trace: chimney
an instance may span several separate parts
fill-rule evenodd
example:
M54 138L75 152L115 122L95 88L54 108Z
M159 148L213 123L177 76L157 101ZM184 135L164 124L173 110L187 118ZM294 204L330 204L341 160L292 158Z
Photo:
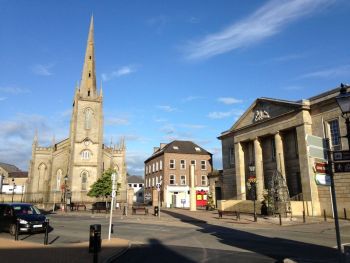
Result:
M153 153L154 153L160 149L159 147L153 147Z
M160 149L162 149L168 144L165 143L160 143Z

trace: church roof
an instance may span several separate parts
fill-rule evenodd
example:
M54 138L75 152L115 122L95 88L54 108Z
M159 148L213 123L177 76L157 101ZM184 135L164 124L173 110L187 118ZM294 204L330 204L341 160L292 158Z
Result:
M130 183L144 183L144 180L142 176L130 175L132 176L128 176L127 178L127 182Z
M13 172L9 173L8 177L11 178L27 178L28 176L28 172L18 171L20 172Z
M5 171L9 173L14 172L21 172L21 170L17 167L14 165L0 162L0 167L4 169Z

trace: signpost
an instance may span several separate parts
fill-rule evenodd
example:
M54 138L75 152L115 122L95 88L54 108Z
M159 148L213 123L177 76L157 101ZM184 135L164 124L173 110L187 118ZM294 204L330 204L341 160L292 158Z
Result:
M156 184L158 195L158 216L160 219L160 194L161 182Z
M315 173L316 171L315 178L316 184L318 185L331 186L329 173L327 167L328 164L325 162L316 162L315 165Z
M116 196L116 183L115 183L117 175L118 174L114 173L111 175L112 187L112 194L111 192L112 197L110 207L110 214L109 229L109 233L108 238L110 241L112 229L112 218L114 203L114 199Z

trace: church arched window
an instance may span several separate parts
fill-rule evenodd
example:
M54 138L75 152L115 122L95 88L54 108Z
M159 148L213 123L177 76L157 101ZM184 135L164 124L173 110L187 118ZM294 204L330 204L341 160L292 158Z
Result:
M86 108L84 112L85 116L85 120L84 125L85 129L91 129L91 124L93 112L91 108L87 108L87 110Z
M61 169L58 169L56 175L56 186L55 190L59 190L61 186L62 175L63 173Z
M38 191L42 191L44 183L44 181L46 178L46 165L43 163L41 163L38 168L39 171L38 176L37 183L37 187Z
M88 150L83 150L81 153L81 158L84 160L89 160L91 156L91 152Z
M87 181L88 173L87 171L83 171L81 175L81 189L82 191L86 191L87 189Z

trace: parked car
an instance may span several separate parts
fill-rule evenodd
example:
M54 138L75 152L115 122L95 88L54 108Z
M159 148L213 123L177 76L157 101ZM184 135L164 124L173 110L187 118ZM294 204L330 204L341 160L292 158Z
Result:
M40 232L45 230L45 222L46 218L45 215L41 214L40 210L31 204L21 203L0 203L0 232L8 231L11 235L15 235L16 229L16 223L19 219L19 233L23 232L27 232L31 233L36 232Z

